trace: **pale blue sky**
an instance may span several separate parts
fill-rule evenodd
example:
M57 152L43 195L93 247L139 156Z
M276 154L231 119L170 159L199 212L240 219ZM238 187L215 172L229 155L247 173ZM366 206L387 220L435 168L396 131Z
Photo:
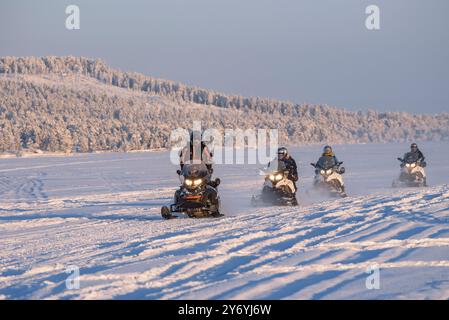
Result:
M229 93L274 98L296 102L323 103L353 110L397 110L424 113L449 112L449 0L306 0L127 0L0 0L0 56L76 55L101 58L114 67ZM65 29L65 6L76 3L81 9L81 30L69 31ZM381 31L368 31L365 27L365 8L370 4L379 5L381 12Z

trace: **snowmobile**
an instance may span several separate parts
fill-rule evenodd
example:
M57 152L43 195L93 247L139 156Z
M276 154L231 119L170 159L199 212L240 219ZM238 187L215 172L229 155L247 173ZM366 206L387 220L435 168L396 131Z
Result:
M406 158L407 159L397 158L401 163L401 171L400 175L397 179L393 181L392 186L395 187L422 187L427 186L425 170L424 169L426 166L426 162L420 162L415 156L411 155Z
M263 169L261 173L265 176L265 180L261 194L256 196L254 195L251 200L252 205L268 204L272 205L293 206L299 205L298 204L295 193L296 189L295 185L292 181L288 179L289 172L282 161L273 160L268 164L267 168Z
M211 175L204 163L185 163L182 169L177 171L180 178L181 184L180 188L175 192L174 199L174 203L169 206L165 206L161 208L161 214L164 219L171 219L186 215L191 218L219 217L223 216L220 212L220 199L218 194L217 187L220 183L220 179L211 180Z
M323 190L329 192L331 196L347 197L345 190L342 176L345 172L345 168L340 166L344 163L342 162L336 163L331 159L316 163L310 163L316 170L316 174L314 182L314 187L320 190Z

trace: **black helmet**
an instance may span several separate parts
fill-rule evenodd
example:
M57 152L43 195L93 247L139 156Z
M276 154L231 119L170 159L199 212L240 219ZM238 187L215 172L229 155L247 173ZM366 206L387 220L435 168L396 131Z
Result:
M285 147L279 147L277 151L278 157L278 159L283 159L287 157L288 153L288 149Z
M323 148L323 152L326 153L328 149L331 153L333 151L331 146L327 145Z
M412 143L410 147L411 147L412 150L417 150L418 148L417 144L416 143Z

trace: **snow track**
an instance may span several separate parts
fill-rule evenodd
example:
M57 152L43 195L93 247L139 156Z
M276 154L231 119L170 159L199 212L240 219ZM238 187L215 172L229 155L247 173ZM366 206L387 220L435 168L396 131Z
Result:
M156 181L148 182L147 162L142 163L142 155L120 155L133 170L118 173L104 163L113 164L112 155L94 156L108 161L95 161L97 168L84 168L85 174L76 170L78 164L63 172L58 165L51 170L35 169L3 172L0 178L0 296L7 298L95 299L116 298L178 299L182 298L233 299L281 299L426 298L449 299L449 186L444 184L424 189L389 190L342 199L321 201L294 208L277 207L255 208L246 207L236 214L217 219L181 219L165 221L159 217L160 206L171 201L176 181L160 172L157 160L163 155L154 153L146 159L151 161L150 171ZM223 183L223 200L239 199L257 181L235 175L230 189ZM66 289L65 281L69 275L65 271L70 265L80 268L80 289ZM367 268L380 267L380 290L366 289ZM84 162L76 159L52 159L56 162ZM66 175L73 177L72 184L67 184Z

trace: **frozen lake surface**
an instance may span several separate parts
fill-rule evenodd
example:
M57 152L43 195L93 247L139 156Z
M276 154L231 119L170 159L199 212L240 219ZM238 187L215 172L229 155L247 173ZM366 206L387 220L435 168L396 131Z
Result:
M219 188L225 217L218 219L183 219L164 221L160 218L160 207L171 202L173 194L179 184L175 166L170 164L168 152L82 154L64 157L50 156L0 159L0 298L51 298L74 299L133 298L146 299L169 298L246 299L261 298L265 299L400 298L449 298L449 146L448 142L419 144L427 159L427 170L430 187L421 189L391 189L391 182L399 174L399 163L396 158L408 150L409 144L335 145L335 151L347 170L345 177L349 198L336 200L320 197L312 189L313 168L308 164L317 160L322 147L310 146L292 149L291 153L298 162L300 175L299 192L300 206L295 208L275 207L254 208L250 206L250 197L261 188L263 177L257 174L261 165L217 165L214 172L223 180ZM367 267L380 266L380 290L366 289ZM71 290L66 287L66 268L77 266L80 272L80 288Z

